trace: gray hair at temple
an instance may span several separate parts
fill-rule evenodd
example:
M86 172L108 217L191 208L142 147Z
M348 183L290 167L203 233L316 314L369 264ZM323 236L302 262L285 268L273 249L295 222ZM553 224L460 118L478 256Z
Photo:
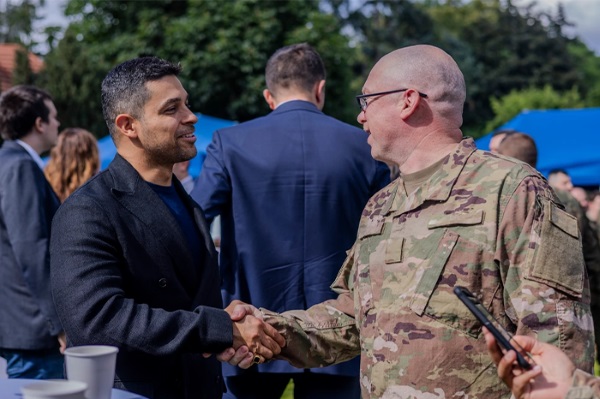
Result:
M117 138L115 120L119 114L128 114L137 119L141 117L143 108L150 97L150 93L145 84L150 81L154 81L170 75L178 76L181 70L180 65L155 57L140 57L122 63L110 71L104 79L101 86L101 99L103 116L114 142Z

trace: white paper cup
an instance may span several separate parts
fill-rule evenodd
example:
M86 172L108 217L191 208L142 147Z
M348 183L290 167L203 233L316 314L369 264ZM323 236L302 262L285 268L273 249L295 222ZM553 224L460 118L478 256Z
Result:
M64 351L67 377L69 381L79 381L87 384L87 389L85 392L85 399L110 399L114 380L116 359L118 348L110 346L95 345L72 347Z
M25 385L20 389L23 395L23 399L85 399L84 393L87 387L86 383L77 381L57 380L50 381L41 381Z

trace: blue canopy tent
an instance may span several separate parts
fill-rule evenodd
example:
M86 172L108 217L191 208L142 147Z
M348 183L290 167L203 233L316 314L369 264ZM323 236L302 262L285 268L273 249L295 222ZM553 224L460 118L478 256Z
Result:
M498 129L513 129L528 134L535 140L538 151L538 160L537 169L546 176L552 169L563 169L570 175L574 184L580 186L600 186L600 108L581 109L541 110L524 111ZM492 133L476 140L478 148L488 150Z
M197 138L195 145L198 150L198 155L190 161L189 174L196 178L200 173L206 154L206 149L212 139L213 134L216 130L236 124L238 122L208 116L197 113L198 121L195 125L195 133ZM101 170L106 169L116 154L116 149L110 135L109 135L98 140Z

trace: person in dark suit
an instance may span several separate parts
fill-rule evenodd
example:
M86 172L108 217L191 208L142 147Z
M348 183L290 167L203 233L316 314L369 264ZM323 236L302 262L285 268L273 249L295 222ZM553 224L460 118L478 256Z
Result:
M200 176L191 195L202 207L209 222L220 213L222 230L220 264L223 277L222 291L225 303L235 299L282 312L289 309L303 309L336 296L329 287L354 240L361 212L370 197L389 182L389 168L371 157L366 133L322 113L325 99L325 68L319 55L308 43L283 47L272 55L266 66L267 89L262 93L272 111L268 116L215 132ZM294 381L295 398L360 398L358 377L359 364L357 359L347 363L320 369L298 370L283 362L275 362L245 370L226 365L225 372L228 391L227 398L279 398L292 377Z
M48 251L51 220L60 202L42 172L43 163L39 154L47 151L57 143L59 123L56 110L51 97L47 92L32 86L16 86L3 93L0 98L0 131L4 142L0 151L0 356L6 359L8 378L29 378L40 379L63 378L63 358L59 350L64 349L65 340L48 284L50 273L49 255Z
M115 386L154 399L221 398L224 389L220 363L214 358L203 357L202 353L215 353L227 348L248 347L243 362L249 365L257 355L261 361L279 353L283 338L257 318L248 317L233 323L228 313L222 309L216 253L200 208L187 194L173 174L173 165L196 156L194 128L197 118L188 108L187 95L178 78L179 66L155 57L142 57L122 63L109 72L102 84L102 100L103 114L117 149L117 154L108 169L95 176L67 199L57 212L52 225L51 256L51 282L58 313L67 334L69 346L105 344L120 348L116 364Z

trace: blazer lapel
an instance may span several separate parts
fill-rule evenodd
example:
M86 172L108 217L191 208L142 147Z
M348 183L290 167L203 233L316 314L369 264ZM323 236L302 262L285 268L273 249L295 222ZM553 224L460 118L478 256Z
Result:
M148 185L127 161L117 154L109 169L114 178L112 192L121 205L142 222L156 239L154 243L147 243L148 252L155 252L156 265L166 275L175 275L177 282L181 287L181 291L187 293L190 300L196 293L190 293L184 288L188 284L182 284L188 277L187 272L190 265L196 265L192 258L187 242L175 217L161 199ZM169 256L164 256L165 251L153 251L152 248L158 246L164 248Z

